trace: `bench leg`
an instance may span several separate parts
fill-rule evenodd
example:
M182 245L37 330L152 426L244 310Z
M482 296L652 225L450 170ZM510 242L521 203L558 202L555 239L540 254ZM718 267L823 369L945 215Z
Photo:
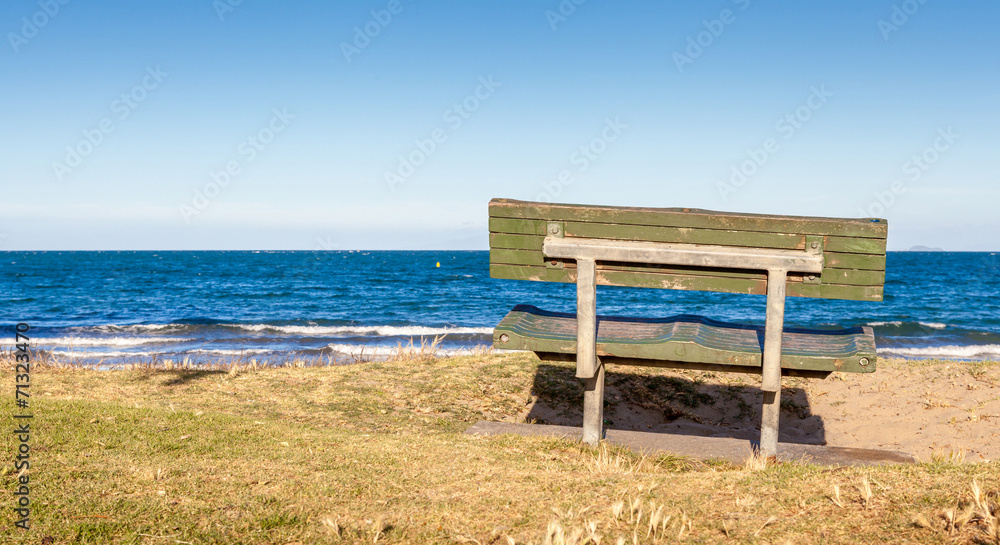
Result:
M598 364L596 353L597 320L596 315L596 262L592 259L578 259L577 264L577 363L576 377L586 379L591 379L596 375Z
M760 454L765 457L771 458L777 456L777 450L780 408L780 389L774 392L763 392L764 400L763 399L760 444Z
M773 269L768 271L765 337L762 358L762 389L764 397L762 411L760 446L761 454L767 457L775 457L777 453L778 434L780 409L781 354L787 274L787 270Z
M603 435L603 404L605 380L605 369L603 364L598 364L594 378L584 379L584 407L583 442L595 447Z

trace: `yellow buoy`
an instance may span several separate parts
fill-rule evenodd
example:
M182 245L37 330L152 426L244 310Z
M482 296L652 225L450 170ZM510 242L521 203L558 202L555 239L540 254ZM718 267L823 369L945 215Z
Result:
M440 262L437 262L436 264L436 268L437 266L439 269L440 265Z

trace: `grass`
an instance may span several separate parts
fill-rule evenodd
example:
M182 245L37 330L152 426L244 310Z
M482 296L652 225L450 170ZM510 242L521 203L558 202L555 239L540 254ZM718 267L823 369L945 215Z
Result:
M970 464L958 453L923 464L872 468L838 468L751 460L739 465L671 457L645 457L608 444L592 450L572 441L546 438L465 436L462 432L477 420L521 421L538 395L553 403L579 403L571 365L543 363L521 354L487 354L439 359L417 349L383 360L332 366L266 366L245 360L226 365L201 366L159 362L104 372L50 364L33 369L31 407L35 417L31 439L32 529L17 532L6 507L0 541L42 543L422 543L537 544L718 542L947 543L1000 543L1000 463ZM687 405L707 402L687 386L708 376L696 373L669 391L673 379L658 369L609 373L609 380L639 384L641 376L654 377L653 386L636 390L630 402ZM0 472L4 490L13 491L18 476L8 462ZM4 433L1 448L7 461L15 449L13 434ZM984 364L956 367L951 369L974 374ZM0 361L11 376L12 361Z

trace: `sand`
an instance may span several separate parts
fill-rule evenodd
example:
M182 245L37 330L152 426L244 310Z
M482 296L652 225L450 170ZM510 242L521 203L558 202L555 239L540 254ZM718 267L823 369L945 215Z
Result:
M968 462L1000 460L1000 363L975 364L955 362L909 362L902 360L880 360L875 374L838 373L822 380L783 378L783 404L779 441L786 442L899 451L915 455L920 461L956 456ZM605 418L611 428L757 440L759 432L761 394L755 386L760 376L611 367L608 374L606 396L608 402ZM541 423L581 426L582 408L551 395L536 385L537 399L521 417Z

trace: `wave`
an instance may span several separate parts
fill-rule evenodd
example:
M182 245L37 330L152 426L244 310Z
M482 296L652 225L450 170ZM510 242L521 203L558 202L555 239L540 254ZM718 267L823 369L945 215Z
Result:
M139 334L152 332L169 333L203 334L205 328L219 327L259 333L265 332L289 335L317 337L358 336L389 337L409 337L451 335L492 335L493 327L440 327L418 326L375 326L353 325L338 326L251 324L211 323L200 324L178 323L162 324L103 325L68 328L68 331L85 335L92 332L108 334L129 333Z
M187 351L167 352L155 352L99 351L57 350L51 350L50 353L55 356L81 359L130 358L147 358L168 356L172 360L191 354L210 356L251 356L261 354L274 353L274 351L258 349L246 350L206 349L196 349Z
M948 325L942 323L924 322L918 322L919 325L933 329L945 329Z
M111 352L60 350L51 350L50 354L63 357L80 358L94 359L95 358L111 358L126 357L130 358L147 357L158 355L156 352L129 352L117 351Z
M276 350L256 349L193 349L191 350L167 351L144 351L140 352L130 351L90 351L68 350L50 350L49 353L59 356L94 358L119 357L139 357L168 356L175 357L190 354L227 356L252 355L274 353Z
M900 328L908 326L914 326L939 330L947 328L949 325L943 323L927 322L914 322L892 321L876 321L874 322L868 322L866 325L874 327L895 327Z
M120 347L137 346L148 344L181 343L195 340L190 338L160 337L121 337L107 338L85 337L63 337L43 338L35 337L30 340L29 344L33 346L42 346L46 347L53 346L81 347L86 346L113 346ZM4 345L14 345L13 341L4 341Z
M365 345L343 344L333 343L326 347L336 353L344 354L352 356L361 356L366 355L379 357L390 356L399 352L398 346L376 345ZM467 355L475 352L475 348L438 348L434 351L436 355L447 356ZM410 349L407 347L403 347L404 352ZM419 352L419 347L412 349Z
M123 325L107 325L95 326L91 328L81 328L84 329L109 333L130 332L138 332L161 331L169 329L182 329L189 326L186 324L177 324L171 323L169 324L145 324Z
M968 359L992 357L1000 357L1000 344L990 344L986 345L974 345L960 346L956 345L913 348L882 348L878 349L879 354L929 358L955 358Z
M274 350L260 349L194 349L181 352L182 353L190 353L212 355L238 356L242 355L245 356L272 353L276 352Z
M317 336L370 335L388 337L434 336L445 335L492 335L494 328L456 327L395 326L283 326L263 324L248 325L244 324L222 324L227 327L256 332L263 332L268 331L294 335Z

